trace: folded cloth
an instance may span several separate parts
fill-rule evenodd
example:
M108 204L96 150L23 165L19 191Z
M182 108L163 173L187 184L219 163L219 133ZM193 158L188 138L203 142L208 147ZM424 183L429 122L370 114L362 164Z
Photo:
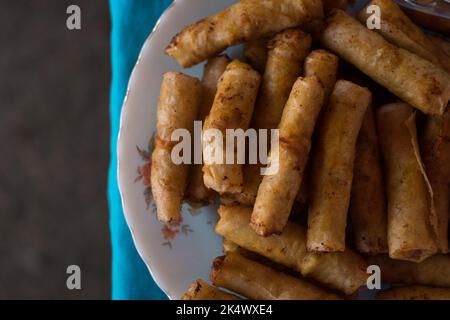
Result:
M110 97L111 143L111 158L108 182L108 198L110 214L110 227L112 247L112 299L167 299L166 295L158 288L136 250L128 227L125 221L117 181L117 164L116 149L119 125L120 113L130 74L145 40L151 31L160 15L168 7L172 0L109 0L112 25L111 40L111 51L112 79Z

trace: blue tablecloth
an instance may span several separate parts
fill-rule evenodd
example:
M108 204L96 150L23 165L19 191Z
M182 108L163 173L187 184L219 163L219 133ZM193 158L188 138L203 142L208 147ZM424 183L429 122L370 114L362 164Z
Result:
M130 232L124 218L117 182L116 172L117 168L116 147L121 108L130 75L144 41L149 34L160 15L173 0L110 0L110 10L112 23L111 46L112 79L110 97L111 141L111 161L109 170L108 189L108 196L110 215L110 226L112 246L112 299L167 299L166 295L158 288L149 274L143 262L135 249Z

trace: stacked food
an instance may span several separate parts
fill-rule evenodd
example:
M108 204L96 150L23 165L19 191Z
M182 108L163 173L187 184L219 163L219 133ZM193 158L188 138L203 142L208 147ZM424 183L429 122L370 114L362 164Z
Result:
M187 27L174 37L165 52L186 68L207 60L202 81L175 71L164 74L157 112L157 130L152 158L151 186L159 220L176 225L181 221L180 207L184 199L193 204L208 204L220 197L219 220L214 230L224 238L224 255L214 260L211 273L211 283L250 299L341 299L352 297L368 281L368 265L378 265L385 283L411 285L385 291L379 294L380 299L450 299L450 260L448 244L450 161L450 112L446 109L450 96L450 44L443 38L428 35L416 25L390 0L372 0L368 6L378 6L382 15L374 18L365 7L355 18L345 12L346 1L320 0L242 0L223 11ZM172 162L171 153L176 143L170 139L176 129L185 129L192 133L195 119L203 121L202 147L204 151L216 142L206 131L213 130L223 133L230 129L277 129L278 141L269 151L268 164L278 164L275 174L261 175L262 163L206 163L192 165ZM182 299L235 299L239 298L197 279ZM245 61L231 60L222 53L227 47L245 43ZM380 19L379 27L371 30L366 25L369 19Z

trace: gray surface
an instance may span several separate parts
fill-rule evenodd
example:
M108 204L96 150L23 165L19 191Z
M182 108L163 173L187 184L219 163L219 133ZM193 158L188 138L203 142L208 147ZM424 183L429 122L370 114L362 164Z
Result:
M108 97L110 73L109 68L109 16L107 1L78 0L74 1L49 0L29 1L2 1L0 37L1 42L0 67L0 143L1 147L0 172L0 298L49 298L53 299L88 298L110 298L110 253L106 188L109 153ZM68 31L66 27L66 9L69 4L78 4L82 11L82 31ZM69 291L66 287L66 266L76 264L82 268L82 291Z

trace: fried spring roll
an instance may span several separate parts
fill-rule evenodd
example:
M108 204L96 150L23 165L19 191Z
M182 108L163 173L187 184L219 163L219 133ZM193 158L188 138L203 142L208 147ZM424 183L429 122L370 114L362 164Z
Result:
M437 219L437 239L439 252L446 253L449 251L448 244L449 240L448 236L449 216L449 203L450 163L450 110L447 110L443 116L429 116L426 122L424 131L421 138L421 150L427 175L430 181L433 192L434 205Z
M198 119L203 122L209 113L213 103L215 95L217 91L217 86L219 79L225 70L230 61L227 56L219 56L209 60L204 69L204 72L201 84L202 86L202 95ZM192 169L190 176L190 181L186 190L186 196L189 202L196 204L204 204L211 203L214 199L216 194L213 190L209 189L204 185L203 176L202 165L198 164L195 164Z
M157 109L157 129L155 143L155 147L152 154L151 177L151 184L152 194L156 204L157 210L157 215L159 220L167 223L176 224L180 222L181 218L180 208L183 197L189 167L185 164L176 165L171 158L171 152L173 147L176 142L171 142L171 135L177 129L183 128L189 130L192 134L193 126L193 122L197 114L201 90L200 82L196 79L180 73L174 72L167 72L163 77Z
M212 146L214 150L217 143L213 137L204 134L210 129L216 129L220 131L225 141L226 129L247 129L252 115L260 80L259 74L246 64L235 60L229 64L219 81L216 95L210 113L206 119L204 124L202 136L203 150L205 156L205 150ZM203 169L203 177L205 186L220 193L229 192L238 192L242 191L243 180L242 165L238 164L226 164L226 144L224 140L222 144L223 150L223 155L222 164L218 163L209 163L206 160Z
M309 51L311 44L311 36L298 29L289 29L274 36L270 41L268 45L268 57L264 75L263 76L260 90L255 107L255 113L252 120L253 127L260 129L274 129L278 127L285 105L295 81L301 75L303 62Z
M190 286L187 292L182 295L181 300L241 300L237 296L227 293L217 288L210 285L204 281L200 279L198 279Z
M371 94L369 90L356 85L348 81L339 80L336 84L330 98L330 102L323 117L319 130L317 143L313 160L312 177L312 191L310 197L310 205L308 213L308 221L307 244L308 251L325 252L345 251L345 233L352 181L356 142L366 110L371 101Z
M253 40L246 43L244 47L244 56L246 60L254 69L263 74L265 69L268 54L268 50L267 46L270 39L270 37L264 37L264 38Z
M312 76L317 76L321 83L325 91L324 106L328 105L329 96L330 96L336 82L338 69L338 57L335 55L325 50L314 50L306 57L304 65L304 73L305 77ZM308 200L308 195L310 187L311 170L307 170L311 168L311 162L309 161L305 170L304 179L303 177L301 187L295 199L301 203L306 203ZM324 107L321 110L321 115L326 108ZM320 120L321 116L319 116L318 123Z
M322 18L323 14L322 1L312 0L243 0L216 14L187 27L174 37L166 49L166 53L172 57L183 67L189 67L218 54L228 47L272 34L290 28L302 25L317 18Z
M388 252L387 241L387 216L384 184L378 140L375 121L372 107L370 106L366 112L360 132L357 140L354 167L354 173L350 204L350 216L352 223L353 242L358 252L371 255Z
M450 289L420 286L412 286L410 287L404 287L396 288L380 292L376 296L376 300L450 300Z
M217 257L214 261L211 273L211 280L216 285L239 293L246 297L256 300L336 300L340 298L337 295L329 293L305 280L290 276L254 261L248 259L234 252L230 252L225 256Z
M274 36L270 41L268 45L268 57L266 66L258 96L252 121L252 127L259 129L273 129L278 127L285 105L291 91L293 84L301 73L302 65L311 45L311 36L298 29L289 29ZM260 172L261 166L258 164L249 164L244 166L244 183L242 192L238 193L225 195L221 202L225 204L235 204L254 205L259 186L263 177Z
M399 47L407 50L442 67L448 72L450 72L450 61L444 52L432 42L424 32L418 26L413 23L394 1L390 0L373 0L366 6L375 5L381 9L381 29L374 29L386 39L393 44ZM358 18L364 25L371 14L366 12L367 6L358 13Z
M434 229L436 225L433 208L430 197L430 187L421 162L417 147L417 136L415 130L415 114L412 108L404 103L392 103L384 106L378 110L377 121L386 177L386 191L388 203L388 219L387 232L389 252L390 257L397 259L419 262L436 253L437 249Z
M418 263L406 261L395 260L390 258L386 255L380 255L368 258L369 265L379 265L381 272L382 281L387 283L402 284L412 284L427 285L441 287L450 287L450 256L438 254L428 258L422 262Z
M339 290L347 294L352 294L361 286L365 284L368 276L366 272L366 265L363 259L349 249L341 253L326 254L306 253L306 233L303 227L292 222L288 222L281 235L274 235L267 237L260 237L252 230L249 224L252 208L243 206L226 207L221 206L219 210L220 218L214 230L219 234L243 248L261 255L279 264L299 272L305 272L305 276L309 277L317 281L325 284L331 288ZM306 267L302 267L304 259L309 259L306 263ZM336 267L330 271L329 266Z
M342 11L337 9L329 18L321 38L322 43L328 48L355 66L367 75L409 104L428 114L435 114L442 115L450 98L450 75L438 66L406 50L397 47L384 40L382 36L368 29L353 18Z
M275 233L281 233L287 222L294 201L300 187L304 171L309 155L313 130L324 100L324 89L316 76L297 79L285 107L279 127L280 143L278 152L271 152L269 156L269 163L279 162L278 172L264 177L259 187L250 223L251 227L261 236L268 236Z
M432 35L428 35L428 36L435 46L439 48L446 53L448 57L447 59L449 59L450 57L450 41L446 40L443 38L436 36Z

